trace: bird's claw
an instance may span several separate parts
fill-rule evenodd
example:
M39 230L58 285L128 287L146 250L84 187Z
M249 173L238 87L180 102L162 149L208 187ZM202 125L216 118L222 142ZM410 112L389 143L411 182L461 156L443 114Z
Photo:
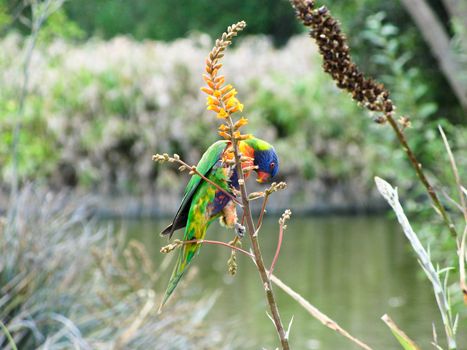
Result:
M245 227L237 222L235 225L235 232L239 238L243 238L246 230Z

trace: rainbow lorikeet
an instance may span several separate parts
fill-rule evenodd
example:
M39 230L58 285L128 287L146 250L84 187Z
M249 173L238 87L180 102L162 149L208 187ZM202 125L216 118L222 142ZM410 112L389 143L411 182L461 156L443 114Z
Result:
M162 231L161 235L172 236L175 230L185 227L184 240L200 240L204 239L207 228L216 218L220 218L220 223L229 228L235 227L238 234L243 235L244 228L237 221L236 207L235 203L231 198L211 184L205 181L199 175L193 175L188 184L181 204L171 224ZM230 141L222 140L211 145L203 155L197 166L197 170L206 177L230 193L233 193L231 187L239 188L237 172L224 163L223 160L230 145ZM279 167L278 157L273 147L269 143L257 138L251 137L245 140L239 141L238 147L241 154L251 158L252 162L243 163L243 167L254 165L258 168L254 170L257 174L257 181L261 183L268 180L277 174ZM195 254L200 249L201 243L189 243L182 246L179 256L168 285L161 307L164 305L176 287ZM246 172L245 176L250 175Z

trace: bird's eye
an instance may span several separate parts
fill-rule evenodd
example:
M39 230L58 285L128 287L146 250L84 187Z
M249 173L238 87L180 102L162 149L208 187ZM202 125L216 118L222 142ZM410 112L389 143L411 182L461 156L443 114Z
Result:
M272 161L270 164L270 169L274 169L275 165L274 161L273 163Z

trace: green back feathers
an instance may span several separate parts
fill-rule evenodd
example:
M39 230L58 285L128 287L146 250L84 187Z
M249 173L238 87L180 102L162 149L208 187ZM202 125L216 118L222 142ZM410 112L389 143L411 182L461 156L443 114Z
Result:
M211 145L206 151L198 163L197 168L198 171L206 177L208 173L220 158L227 144L226 140L220 140ZM193 175L190 180L185 190L185 196L189 193L196 189L202 179L197 175Z
M272 145L271 145L265 141L254 137L252 137L243 141L255 150L263 151L268 150L272 148Z
M171 224L162 231L160 235L168 235L170 238L175 230L185 227L188 217L189 209L194 195L202 182L201 176L193 175L185 189L184 196L181 204ZM198 171L205 176L207 176L213 167L221 157L222 154L227 144L227 141L217 141L208 148L200 160L197 166Z

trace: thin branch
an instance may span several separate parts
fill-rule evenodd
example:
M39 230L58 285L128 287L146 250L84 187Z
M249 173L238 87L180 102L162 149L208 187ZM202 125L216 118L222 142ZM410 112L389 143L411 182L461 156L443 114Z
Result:
M233 201L238 205L241 207L242 203L233 195L211 180L199 172L195 166L193 166L189 169L192 171L197 175L199 176L205 181L216 187L217 189L225 194ZM180 160L178 160L179 163L188 167L188 165L184 162Z
M443 195L445 199L449 202L457 209L458 209L462 214L463 210L462 206L451 197L450 196L444 189L440 189L440 191Z
M29 90L30 69L32 57L36 45L39 32L44 22L51 13L60 7L63 1L57 1L57 8L51 10L50 7L54 0L47 0L43 3L34 0L31 4L32 22L32 29L25 52L24 60L22 64L22 80L20 92L18 100L18 107L17 114L13 130L11 153L12 163L12 187L10 196L11 204L8 218L10 225L7 226L13 228L17 211L17 205L16 200L18 195L19 185L19 172L18 168L19 146L21 127L21 120Z
M418 177L427 191L432 201L436 208L448 227L451 235L455 240L457 237L457 232L454 225L448 215L444 207L441 203L434 189L428 180L423 170L422 165L417 159L415 155L410 147L407 142L405 135L392 116L393 115L386 115L387 120L393 129L403 149L407 155Z
M341 327L333 320L323 313L318 309L310 303L298 293L291 288L274 275L271 275L271 281L300 304L304 309L325 326L333 330L352 341L361 348L367 350L372 350L372 348L360 340L356 338L349 333Z
M176 154L174 157L170 157L166 154L161 155L157 154L153 155L152 159L157 162L162 162L166 161L171 162L177 162L182 166L178 169L181 171L189 170L191 175L195 174L202 178L203 180L207 182L213 186L218 190L222 192L238 205L241 207L242 203L233 195L225 189L199 172L196 166L191 166L183 161Z
M287 228L286 222L289 218L290 219L291 212L288 208L284 213L279 221L279 234L277 246L276 251L269 270L269 278L270 278L273 272L275 266L277 262L282 244L284 230Z
M442 127L438 124L438 128L443 140L446 150L448 154L452 170L455 180L457 187L460 200L461 211L462 211L464 217L465 225L464 233L458 242L457 241L458 247L457 252L459 260L459 275L460 287L462 291L464 299L464 303L467 304L467 286L465 272L465 243L467 231L467 205L465 197L463 192L459 174L454 156L453 155L447 139Z
M232 244L223 242L222 241L208 240L203 239L199 240L195 239L191 240L186 240L186 241L175 239L173 242L165 246L160 249L160 252L165 254L170 252L182 245L190 244L194 243L203 244L203 243L208 244L224 246L231 249L238 251L246 255L251 258L254 258L254 255Z
M258 220L257 224L256 226L258 231L261 228L265 212L266 212L266 207L269 197L270 194L266 193L264 197Z
M201 240L197 240L183 241L182 240L183 244L194 243L202 243L225 246L229 248L240 252L250 257L250 258L254 258L254 255L250 253L243 249L225 242L212 240L207 240L203 239Z
M281 225L280 224L278 241L275 254L270 267L269 272L269 278L271 278L271 274L273 273L280 251L282 243L283 235L284 228L282 227L285 225Z
M451 165L452 170L458 190L459 195L465 222L467 225L467 206L466 199L462 192L462 187L459 174L454 156L453 155L444 131L440 125L438 125L438 128L443 140L446 150L448 154Z
M269 196L273 193L286 188L287 186L288 185L284 182L278 182L280 183L273 182L268 189L261 193L264 197L256 229L257 233L259 231L262 225L263 219L266 212L266 206L268 202ZM250 196L252 195L251 193Z
M467 286L466 282L465 263L466 259L467 261L466 248L467 230L467 226L466 224L464 231L463 236L460 243L460 246L458 254L459 260L459 266L460 284L463 294L464 300L464 304L466 304L467 306Z

